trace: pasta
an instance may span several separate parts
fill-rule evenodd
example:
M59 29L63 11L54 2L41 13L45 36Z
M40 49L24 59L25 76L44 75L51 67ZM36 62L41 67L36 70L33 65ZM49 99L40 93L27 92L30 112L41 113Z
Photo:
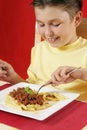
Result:
M55 92L47 92L41 93L38 95L35 93L37 92L32 90L32 94L28 93L28 91L26 92L25 90L27 89L23 88L19 88L16 90L14 90L7 95L6 94L5 103L6 105L15 109L27 111L32 111L43 110L51 106L58 101L63 100L67 99L66 98L66 97L62 95ZM30 87L29 90L31 90Z

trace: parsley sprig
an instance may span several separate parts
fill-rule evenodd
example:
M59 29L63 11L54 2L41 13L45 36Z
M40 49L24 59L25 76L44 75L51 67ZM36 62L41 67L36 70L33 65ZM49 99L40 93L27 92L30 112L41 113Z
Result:
M32 90L28 87L26 87L24 88L25 92L30 93L28 94L32 95L34 94L33 90Z

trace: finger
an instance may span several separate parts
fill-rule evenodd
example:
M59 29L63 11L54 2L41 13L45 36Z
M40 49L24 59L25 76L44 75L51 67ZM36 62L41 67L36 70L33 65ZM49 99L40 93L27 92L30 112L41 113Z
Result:
M53 84L57 84L57 82L59 82L56 78L55 74L54 76L53 74L51 78Z
M75 80L73 79L75 78L70 78L72 77L69 78L63 82L68 83L69 83Z
M7 73L7 71L0 69L0 75L8 74Z
M56 73L55 76L56 81L61 81L63 77L59 74L61 73L57 74L59 73Z

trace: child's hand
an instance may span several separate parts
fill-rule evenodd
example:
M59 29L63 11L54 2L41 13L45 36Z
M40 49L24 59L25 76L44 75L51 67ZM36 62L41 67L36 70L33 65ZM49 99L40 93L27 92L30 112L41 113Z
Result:
M56 85L63 84L71 82L76 79L79 79L81 77L81 73L80 70L78 70L74 72L71 74L68 73L77 67L66 66L62 66L58 68L51 76L51 80L55 86Z
M0 67L0 77L3 77L1 76L6 77L7 73L4 69Z
M0 60L0 80L7 81L7 82L11 82L15 76L16 73L11 65L6 62L2 60Z

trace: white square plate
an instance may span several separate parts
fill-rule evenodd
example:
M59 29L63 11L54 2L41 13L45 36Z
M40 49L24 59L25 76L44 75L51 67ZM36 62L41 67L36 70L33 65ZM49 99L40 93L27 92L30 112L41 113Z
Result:
M43 110L39 110L34 112L29 112L28 110L28 112L20 110L16 110L12 108L6 106L5 103L5 97L8 93L14 89L18 88L19 87L25 87L29 86L32 90L36 90L37 91L39 89L40 85L31 84L23 82L19 83L8 88L1 91L0 92L0 110L6 111L7 112L12 113L23 116L31 118L38 120L43 120L47 118L64 107L65 106L70 103L74 100L79 96L79 94L73 93L64 92L56 89L52 87L46 86L48 87L43 87L45 88L41 89L41 92L50 92L54 91L52 92L56 91L60 94L61 94L67 97L67 98L66 100L62 100L57 102L53 105L50 107Z

